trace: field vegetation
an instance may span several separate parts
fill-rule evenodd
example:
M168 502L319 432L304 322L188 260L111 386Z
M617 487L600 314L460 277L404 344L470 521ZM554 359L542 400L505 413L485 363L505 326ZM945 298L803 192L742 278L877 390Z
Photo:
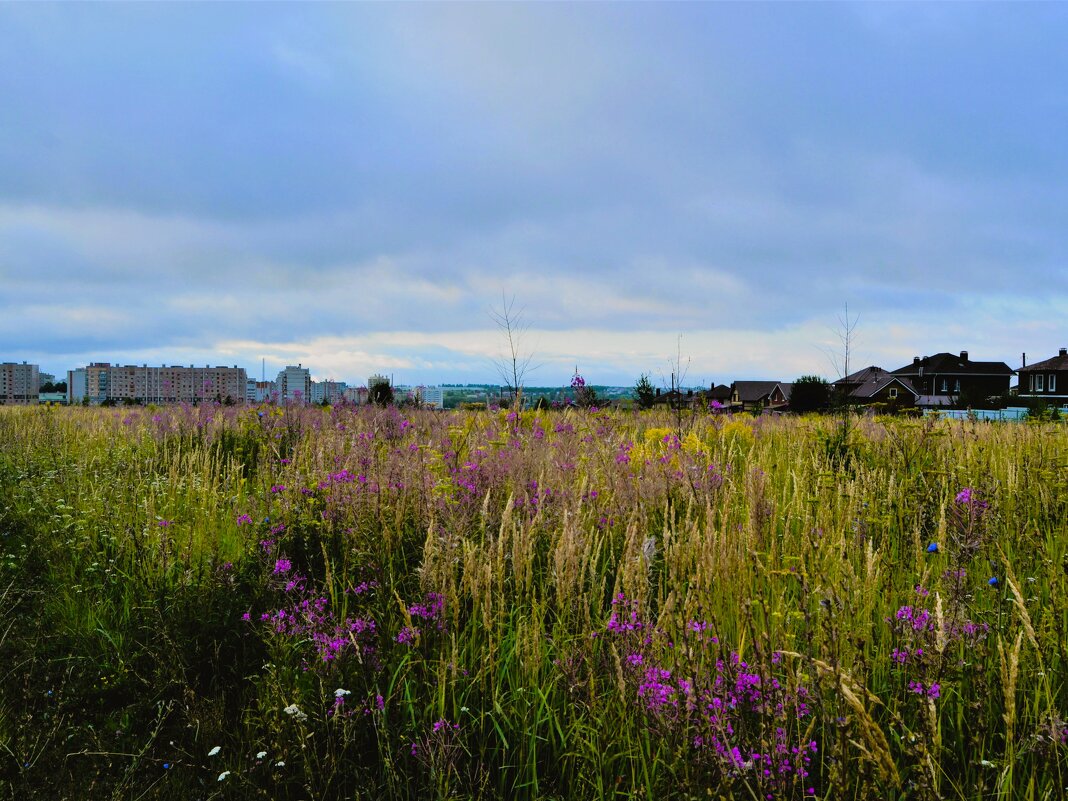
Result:
M586 410L440 413L379 408L229 408L204 406L158 409L0 408L0 796L13 799L369 798L1056 799L1068 794L1068 427L1057 423L1006 424L871 418L784 418Z

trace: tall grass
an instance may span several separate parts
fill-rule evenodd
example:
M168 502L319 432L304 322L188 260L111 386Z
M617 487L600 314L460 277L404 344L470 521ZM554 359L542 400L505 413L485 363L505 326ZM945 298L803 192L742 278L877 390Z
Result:
M1068 432L1063 425L911 421L694 417L596 412L442 413L368 409L1 409L0 435L0 789L9 798L863 798L1058 798L1068 791L1068 689Z

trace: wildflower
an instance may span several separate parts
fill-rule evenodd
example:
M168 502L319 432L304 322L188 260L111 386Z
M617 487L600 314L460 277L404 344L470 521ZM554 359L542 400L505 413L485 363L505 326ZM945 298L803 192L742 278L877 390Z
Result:
M213 757L220 753L221 749L221 746L214 746L208 753L208 757Z
M169 527L173 525L173 521L162 519L157 522L157 526L164 528Z
M167 770L171 768L171 763L167 762L166 762L162 764L163 769Z
M231 771L224 771L219 774L217 781L222 782L230 775Z
M267 753L266 751L261 751L256 754L256 759L262 760L262 759L266 757Z
M988 585L994 587L998 586L999 582L998 578L996 576L992 576L988 581Z
M283 485L272 485L269 491L273 494L284 492L287 488Z
M351 694L349 690L339 688L335 690L334 694L336 698L340 698Z
M936 553L939 551L939 547L936 542L932 542L927 546L926 553Z
M236 522L238 526L250 524L253 522L251 515L247 514L242 514L237 517Z
M283 558L279 558L276 562L273 572L275 575L287 573L291 570L292 566L290 560Z
M283 709L283 712L299 722L307 721L307 715L301 711L296 704L291 704Z
M285 762L281 760L279 760L279 761L275 763L275 767L278 768L285 767Z

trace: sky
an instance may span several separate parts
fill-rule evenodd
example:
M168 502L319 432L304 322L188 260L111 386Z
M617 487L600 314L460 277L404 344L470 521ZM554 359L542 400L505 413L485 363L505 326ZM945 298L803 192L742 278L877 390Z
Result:
M632 385L642 372L662 382L680 360L690 385L839 374L846 303L854 331L850 366L902 367L915 355L968 350L972 358L1019 363L1052 357L1068 340L1068 6L1063 4L153 4L0 4L0 360L30 361L55 374L91 362L237 365L256 375L300 362L316 377L360 383L377 371L406 384L495 381L505 342L491 316L510 298L526 329L519 348L531 358L528 385L566 385L576 369L592 384Z

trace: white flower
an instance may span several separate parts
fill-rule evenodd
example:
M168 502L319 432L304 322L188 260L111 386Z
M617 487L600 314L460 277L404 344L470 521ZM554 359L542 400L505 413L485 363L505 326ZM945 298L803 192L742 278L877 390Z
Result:
M334 693L335 697L342 697L352 694L347 689L337 688Z
M208 753L208 757L213 757L220 753L221 749L221 746L214 746Z
M291 704L283 709L284 713L295 718L299 722L307 721L307 715L301 711L296 704Z
M267 753L266 751L261 751L256 754L256 758L258 759L262 759L266 757Z
M230 775L231 771L223 771L218 777L217 781L221 782L222 781L223 781Z
M285 766L285 762L280 760L281 761L279 761L275 763L275 767L283 767Z

